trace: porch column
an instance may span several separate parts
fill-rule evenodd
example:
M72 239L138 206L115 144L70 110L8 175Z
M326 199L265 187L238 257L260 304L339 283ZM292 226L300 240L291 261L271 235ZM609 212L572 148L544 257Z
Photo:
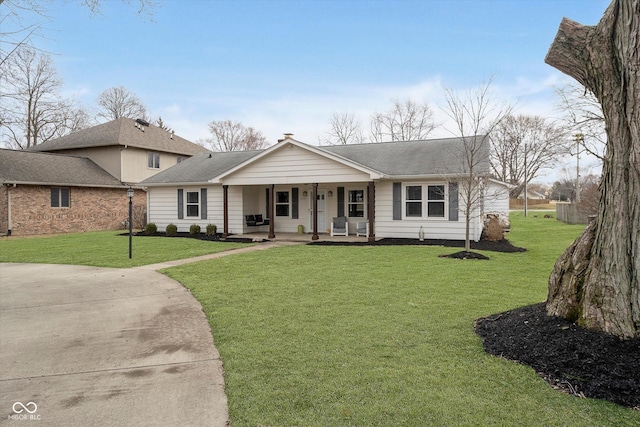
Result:
M228 185L223 185L223 232L222 237L225 238L227 237L229 233L228 224Z
M312 240L314 241L319 239L318 232L317 203L317 201L318 183L313 183L312 186L313 208L313 231Z
M275 183L270 185L269 197L270 201L269 202L269 231L268 238L272 239L275 238L275 193Z
M368 183L368 209L369 219L368 217L369 225L369 232L368 243L375 243L375 231L374 227L375 221L375 183L372 181Z

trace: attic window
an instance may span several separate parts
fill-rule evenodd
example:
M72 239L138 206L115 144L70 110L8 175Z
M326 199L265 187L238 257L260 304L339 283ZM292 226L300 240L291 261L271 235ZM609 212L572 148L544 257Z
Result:
M156 152L149 152L147 153L148 163L148 168L159 169L160 167L160 154Z

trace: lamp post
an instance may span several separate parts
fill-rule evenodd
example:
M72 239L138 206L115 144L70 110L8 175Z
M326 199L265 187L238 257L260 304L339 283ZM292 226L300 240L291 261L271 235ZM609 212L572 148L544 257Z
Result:
M129 221L128 219L129 225L129 259L133 258L132 257L132 199L134 195L134 191L133 188L129 187L127 191L127 195L129 199Z

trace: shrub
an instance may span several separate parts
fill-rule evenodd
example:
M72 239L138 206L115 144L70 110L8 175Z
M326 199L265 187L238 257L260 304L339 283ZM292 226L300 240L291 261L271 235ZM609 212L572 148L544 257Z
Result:
M169 236L173 236L177 235L177 226L174 224L168 224L166 228L166 235Z
M201 228L199 225L195 224L194 224L190 226L190 233L191 235L200 234L201 232Z
M146 234L150 234L149 235L157 233L157 227L155 223L147 223L144 229Z
M208 224L206 227L206 235L211 236L211 235L215 235L217 232L217 226L213 224Z

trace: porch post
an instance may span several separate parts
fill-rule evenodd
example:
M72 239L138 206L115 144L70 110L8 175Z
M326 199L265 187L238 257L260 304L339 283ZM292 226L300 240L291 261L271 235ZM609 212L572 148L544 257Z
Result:
M368 183L368 209L369 219L368 217L369 225L369 232L368 243L375 243L375 230L374 226L375 222L375 184L373 180Z
M318 183L313 183L312 185L313 191L312 189L313 205L313 231L312 240L314 241L319 239L318 232L317 203L317 201Z
M228 185L223 185L223 232L222 237L225 238L227 237L229 233L228 224Z
M274 208L275 202L275 184L270 184L269 199L270 199L269 206L269 231L268 238L272 239L275 238L275 206Z

